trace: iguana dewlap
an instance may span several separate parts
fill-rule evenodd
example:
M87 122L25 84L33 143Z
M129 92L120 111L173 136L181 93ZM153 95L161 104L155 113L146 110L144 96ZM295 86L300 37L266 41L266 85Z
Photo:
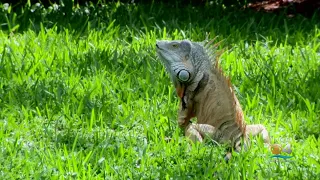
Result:
M209 136L214 140L220 143L226 143L239 151L241 147L241 138L248 140L250 134L254 136L260 133L265 143L270 144L268 132L264 126L260 124L250 125L246 125L241 107L237 98L234 93L229 80L224 76L222 71L219 67L214 53L208 44L200 42L192 42L188 40L176 41L165 41L161 40L156 42L156 50L159 57L165 66L176 89L178 95L181 101L178 113L178 122L180 126L185 129L185 135L194 141L198 141L202 142L205 136ZM192 117L197 117L197 123L189 123Z

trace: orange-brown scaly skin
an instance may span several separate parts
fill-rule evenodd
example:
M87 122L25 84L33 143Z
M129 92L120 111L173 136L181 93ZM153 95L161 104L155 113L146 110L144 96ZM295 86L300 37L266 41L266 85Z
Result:
M237 150L240 150L241 137L248 139L249 135L262 134L265 143L269 143L269 138L268 133L263 125L245 125L243 114L241 107L238 100L233 91L230 81L224 76L222 71L219 67L214 53L207 46L200 43L185 40L181 41L156 41L157 53L167 69L176 88L180 101L180 107L178 113L178 123L180 127L185 129L185 135L194 141L203 141L204 136L208 136L219 143L225 143L229 144ZM190 123L190 118L197 117L197 123ZM210 66L212 57L215 61L213 67Z
M194 104L193 103L189 101L186 105L186 107L183 107L183 98L184 97L180 98L180 106L178 112L178 125L182 128L186 128L189 124L191 119L195 117L194 106L193 108Z

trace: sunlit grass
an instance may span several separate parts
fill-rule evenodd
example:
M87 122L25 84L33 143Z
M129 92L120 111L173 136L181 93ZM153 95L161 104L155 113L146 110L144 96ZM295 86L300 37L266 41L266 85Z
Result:
M8 16L0 33L0 175L1 179L76 179L217 179L293 179L315 179L320 177L319 123L320 101L319 87L320 65L319 57L320 37L319 22L301 17L290 19L283 16L255 14L254 12L231 12L215 7L200 9L189 7L182 9L160 5L146 6L126 5L115 3L105 5L100 9L93 6L87 7L93 15L84 13L85 7L74 9L75 14L65 18L57 11L45 12L40 8L31 15L26 6L24 12L2 12L2 16ZM169 78L160 62L155 57L154 44L156 39L181 39L186 38L196 41L203 40L209 31L211 38L217 35L219 40L225 40L221 48L228 47L220 60L225 73L230 76L237 94L245 112L247 123L264 123L272 136L272 142L284 145L290 143L293 149L292 158L288 160L270 158L271 153L258 138L253 140L253 146L246 152L234 153L234 157L228 164L223 161L225 149L212 143L190 145L176 124L177 99ZM23 19L31 19L31 25L27 25ZM79 17L78 22L73 20ZM164 139L171 138L169 142Z

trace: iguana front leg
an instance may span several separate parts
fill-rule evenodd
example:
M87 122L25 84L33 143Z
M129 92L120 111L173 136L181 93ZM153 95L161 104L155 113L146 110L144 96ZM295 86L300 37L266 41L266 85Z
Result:
M190 123L190 119L194 117L195 117L194 103L195 103L193 99L194 97L194 93L195 92L186 90L183 95L181 99L180 108L178 112L178 123L181 128L185 128L185 135L190 138L193 142L199 141L202 142L204 137L208 136L213 139L219 136L217 132L219 131L213 126L208 124L194 124Z
M178 125L182 128L186 128L190 123L190 119L194 117L195 117L194 108L193 110L193 105L192 103L188 103L186 107L183 106L183 102L181 102L179 111L178 112Z
M189 125L185 130L185 136L192 140L194 142L198 142L196 141L203 142L204 137L208 137L214 140L216 140L218 136L219 137L221 133L218 129L211 125L207 124L189 124Z
M190 119L194 117L195 117L194 105L193 96L194 96L192 92L186 90L181 98L179 111L178 112L178 123L181 128L186 128L190 123Z
M194 142L203 142L204 138L204 137L208 137L214 140L217 140L221 135L221 131L218 130L218 129L211 125L207 124L191 124L186 128L185 132L185 136L187 137ZM223 158L227 161L231 159L231 152L227 152L225 157Z

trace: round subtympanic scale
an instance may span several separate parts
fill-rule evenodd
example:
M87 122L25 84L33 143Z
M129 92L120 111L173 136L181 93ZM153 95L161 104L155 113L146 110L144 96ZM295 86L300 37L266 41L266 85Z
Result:
M178 74L179 81L180 80L184 82L189 80L190 76L189 72L185 70L180 70Z

